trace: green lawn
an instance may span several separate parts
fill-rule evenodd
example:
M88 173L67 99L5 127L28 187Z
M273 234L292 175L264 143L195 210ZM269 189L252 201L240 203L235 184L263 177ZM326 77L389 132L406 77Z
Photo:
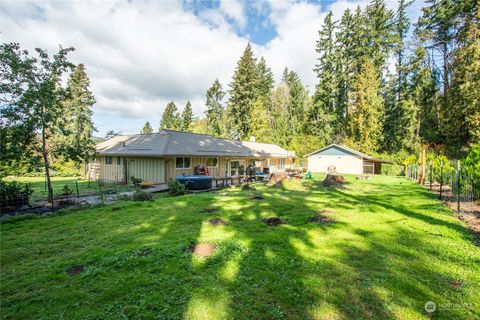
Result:
M151 202L125 202L117 205L72 212L62 215L1 224L1 316L6 319L279 319L392 319L469 319L480 318L480 248L475 245L473 234L446 207L420 186L403 178L377 176L367 181L357 181L348 176L350 183L343 189L323 188L318 181L291 181L282 188L258 187L256 191L227 190L222 192L197 194L172 198L163 196ZM197 242L209 242L217 245L217 250L208 259L195 256L185 249ZM308 222L309 218L324 209L332 211L324 214L337 223L322 225ZM288 224L272 227L263 224L262 219L275 216L284 219ZM431 317L423 309L427 301L436 302L437 309ZM83 272L70 276L65 270L76 265L86 266ZM218 217L229 223L223 226L211 226L206 221ZM264 200L251 200L252 193L262 195ZM201 213L203 208L218 208L215 212Z
M63 187L67 184L69 188L76 196L77 188L76 182L78 185L78 190L80 195L84 195L99 194L99 187L98 182L77 177L52 177L51 180L53 191L55 195L63 194ZM48 193L46 188L45 177L17 177L13 178L4 179L10 181L14 180L24 183L30 183L34 192L31 197L32 201L41 200L46 200L48 196ZM132 186L120 184L103 182L101 186L103 192L118 192L132 190Z

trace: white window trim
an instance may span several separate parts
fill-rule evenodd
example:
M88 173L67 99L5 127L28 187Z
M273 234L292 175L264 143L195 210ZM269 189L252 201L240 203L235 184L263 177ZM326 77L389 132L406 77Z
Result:
M113 157L111 156L105 156L105 165L113 165ZM107 163L107 159L110 158L111 159L111 163Z
M219 168L219 158L217 157L208 157L206 161L207 167L208 168ZM215 166L208 166L208 160L209 158L213 159L217 159L217 162Z
M175 157L175 170L182 170L191 169L192 167L192 158L190 157ZM187 168L183 167L181 168L177 168L176 163L178 158L183 158L181 159L190 158L190 166ZM183 165L185 161L183 159Z

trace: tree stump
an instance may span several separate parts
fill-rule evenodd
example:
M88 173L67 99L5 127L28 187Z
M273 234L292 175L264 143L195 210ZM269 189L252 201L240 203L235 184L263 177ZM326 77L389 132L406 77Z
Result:
M327 175L323 181L322 184L325 186L334 186L341 185L345 183L346 183L346 179L343 176L339 175L331 174L327 174Z

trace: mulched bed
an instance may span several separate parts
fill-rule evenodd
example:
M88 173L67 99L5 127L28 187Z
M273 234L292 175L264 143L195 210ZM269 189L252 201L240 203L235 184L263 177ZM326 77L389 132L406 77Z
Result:
M214 218L216 219L212 219L208 221L209 224L213 226L221 226L226 224L226 222L219 218Z
M85 268L83 265L76 265L69 267L66 271L70 276L74 276L80 273L84 272Z
M122 209L119 207L112 207L113 208L110 210L114 211L118 211Z
M251 198L254 200L261 200L265 199L263 196L259 195L253 195Z
M278 226L286 223L281 219L276 217L271 217L273 218L268 218L263 220L263 222L269 226Z
M214 252L216 248L217 247L213 244L209 243L201 243L190 246L188 249L187 247L187 252L190 252L200 257L204 257L205 258L211 256Z

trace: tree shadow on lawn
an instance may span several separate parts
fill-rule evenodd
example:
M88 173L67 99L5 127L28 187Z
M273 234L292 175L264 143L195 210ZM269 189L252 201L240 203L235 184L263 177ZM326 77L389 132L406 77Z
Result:
M344 206L350 208L367 200L361 195L350 195L348 190L317 189L312 192L290 192L273 188L254 192L264 196L264 201L251 200L251 192L235 192L235 196L187 196L161 200L157 206L146 208L145 215L133 215L124 221L125 228L109 237L112 247L109 254L103 253L90 262L92 268L85 273L69 280L70 285L89 288L90 295L84 297L80 307L82 316L109 318L144 316L168 319L191 318L232 318L249 319L268 318L272 319L289 318L307 319L334 318L395 318L407 315L422 316L424 302L435 299L449 301L447 295L453 291L442 290L452 277L430 267L429 261L438 253L415 232L393 225L393 232L377 234L342 221L326 226L309 223L308 219L321 208L332 203L341 206L343 200L350 199L353 203ZM403 208L397 208L369 195L368 202L436 226L446 226L460 232L466 232L459 226ZM213 255L205 259L195 257L185 249L194 243L207 239L218 246ZM458 309L444 311L440 316L447 318L467 318L472 315ZM276 227L266 226L261 219L273 216L286 220L287 224ZM219 227L208 226L204 223L211 217L222 218L230 223ZM217 206L221 210L207 215L200 213L201 208ZM132 254L145 247L151 249L151 254L145 257ZM128 251L116 252L116 247L127 247ZM463 296L463 287L452 293ZM317 201L306 201L304 197L313 198L322 197ZM74 318L80 314L73 309L69 313ZM217 228L220 232L209 232L210 228ZM398 315L399 310L406 310L405 314ZM342 236L348 231L348 239Z
M442 294L452 277L429 267L429 261L436 252L415 233L397 226L391 234L376 234L345 223L323 226L308 223L307 219L318 209L302 199L303 192L295 192L287 196L280 189L262 193L265 199L258 202L251 200L248 192L234 198L241 204L233 209L224 209L213 214L231 222L221 228L233 235L226 239L211 242L217 243L217 250L211 257L201 259L180 251L186 246L202 238L205 216L200 215L190 221L187 239L180 239L172 251L160 248L157 257L166 263L157 269L153 277L154 283L145 282L144 301L138 312L169 318L239 318L243 319L264 318L278 319L283 318L313 319L326 317L355 318L397 318L399 310L407 310L407 314L424 315L423 306L426 301L432 300L449 302L448 297ZM461 233L461 227L409 210L396 208L375 199L372 203L433 225L452 227ZM328 242L328 248L312 238L312 233L325 233L325 242L338 231L346 230L357 236L353 241L338 239ZM318 193L332 200L347 199L364 202L363 196L354 196L339 190L333 191ZM469 318L468 310L442 310L441 318ZM288 221L286 225L271 227L262 224L262 218L276 216ZM164 237L175 237L176 230L186 223L175 218ZM209 205L216 205L216 199L212 198ZM332 254L321 254L327 250L333 250ZM315 256L312 252L319 252L319 257Z

